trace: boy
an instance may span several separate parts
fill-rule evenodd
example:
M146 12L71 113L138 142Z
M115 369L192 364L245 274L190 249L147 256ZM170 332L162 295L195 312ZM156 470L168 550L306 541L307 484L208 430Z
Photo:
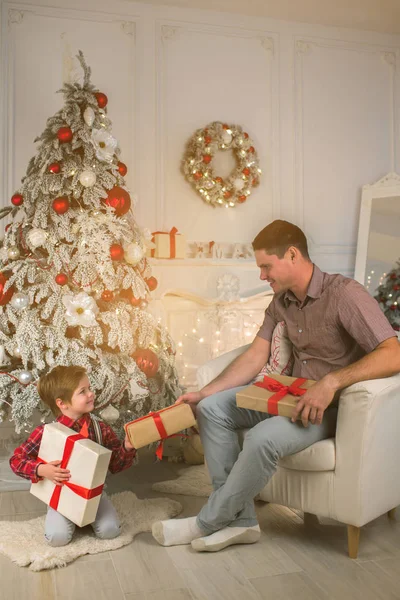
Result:
M109 469L112 474L131 467L136 452L127 438L122 442L118 439L111 427L90 414L94 407L94 397L85 368L78 366L58 366L39 379L38 392L43 402L49 407L60 423L79 433L85 424L88 429L88 438L104 446L112 451ZM39 463L37 459L43 432L44 424L36 428L25 442L15 450L9 464L16 474L35 483L44 478L51 480L55 485L61 486L70 479L69 469L60 469L61 459L47 464ZM51 546L63 546L71 541L76 525L52 508L48 507L45 525L45 537ZM103 491L99 505L96 519L91 525L97 537L104 539L109 539L119 536L120 526L117 514L111 502Z

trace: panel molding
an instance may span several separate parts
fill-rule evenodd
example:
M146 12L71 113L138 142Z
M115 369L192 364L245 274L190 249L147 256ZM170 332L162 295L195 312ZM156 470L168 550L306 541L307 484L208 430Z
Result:
M304 192L304 129L303 66L307 56L317 48L327 48L345 50L352 52L381 56L383 66L388 67L388 90L390 110L390 142L391 170L393 170L396 163L397 147L395 132L397 131L396 88L396 68L399 58L399 50L365 43L356 43L326 38L317 38L305 36L294 36L294 86L295 122L294 176L295 188L294 198L297 223L302 229L306 228ZM355 255L356 245L330 244L318 244L313 241L308 232L307 236L310 240L317 255L329 253Z
M8 204L8 200L14 192L13 182L15 178L15 137L13 133L15 129L14 93L15 85L15 48L17 27L26 21L27 15L34 18L47 17L80 21L84 20L93 23L106 23L118 25L122 32L131 38L132 85L134 85L136 74L135 46L136 42L136 25L140 17L133 15L102 13L88 10L82 11L75 9L66 9L54 7L36 6L31 5L27 8L18 4L4 3L2 9L3 70L5 82L3 96L3 104L5 111L3 118L3 148L4 174L2 186L3 196L3 203ZM132 121L132 145L130 149L133 160L133 177L135 178L138 170L135 137L137 128L136 123L137 115L133 110ZM133 94L135 105L137 105L135 88ZM59 69L63 69L62 63ZM65 31L61 36L65 35Z
M157 116L156 139L156 174L156 229L164 227L167 209L166 205L165 160L167 153L166 143L167 119L164 108L165 104L166 85L165 76L168 43L176 43L182 33L193 33L251 40L258 40L272 63L269 92L271 109L270 122L271 139L268 146L270 152L271 178L272 214L274 219L280 215L281 206L280 187L280 154L279 83L278 60L275 60L279 51L279 33L263 32L231 27L223 27L215 25L186 23L188 22L157 20L156 44L157 68L156 77L156 94ZM277 91L274 97L273 91L274 86Z

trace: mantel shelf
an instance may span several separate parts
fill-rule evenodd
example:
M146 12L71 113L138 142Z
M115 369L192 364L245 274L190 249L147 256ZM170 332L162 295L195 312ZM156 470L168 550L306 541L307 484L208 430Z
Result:
M198 259L194 258L176 259L164 259L148 258L150 264L154 266L179 267L184 267L188 266L193 267L224 267L228 266L230 267L251 269L258 270L257 266L254 259L244 259L240 260L227 258L218 260L211 259Z

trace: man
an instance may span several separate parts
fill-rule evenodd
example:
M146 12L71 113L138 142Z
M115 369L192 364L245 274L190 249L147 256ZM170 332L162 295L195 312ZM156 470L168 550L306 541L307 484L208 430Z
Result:
M253 500L271 478L281 457L298 452L316 442L334 435L337 411L335 403L340 390L360 381L390 376L400 371L400 347L395 333L376 302L359 283L343 276L324 273L309 259L306 236L296 225L278 220L265 227L254 239L253 246L261 280L268 282L276 294L266 311L264 321L250 348L200 391L185 394L176 401L189 403L196 413L207 464L211 477L214 491L197 517L161 521L153 525L153 536L162 545L190 544L196 551L216 551L233 544L256 542L260 536ZM236 407L236 393L256 376L269 358L273 330L279 321L285 321L293 348L294 359L293 376L317 380L300 399L291 419ZM241 452L237 432L244 428L250 428ZM295 418L301 413L301 424Z

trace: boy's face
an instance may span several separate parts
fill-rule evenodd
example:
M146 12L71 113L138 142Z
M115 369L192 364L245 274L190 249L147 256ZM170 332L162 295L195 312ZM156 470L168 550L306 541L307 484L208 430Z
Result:
M78 419L84 414L92 411L94 407L94 394L90 387L90 383L88 377L85 375L80 381L78 386L72 395L70 403L65 403L61 401L57 401L59 407L62 413L67 416L74 419Z

